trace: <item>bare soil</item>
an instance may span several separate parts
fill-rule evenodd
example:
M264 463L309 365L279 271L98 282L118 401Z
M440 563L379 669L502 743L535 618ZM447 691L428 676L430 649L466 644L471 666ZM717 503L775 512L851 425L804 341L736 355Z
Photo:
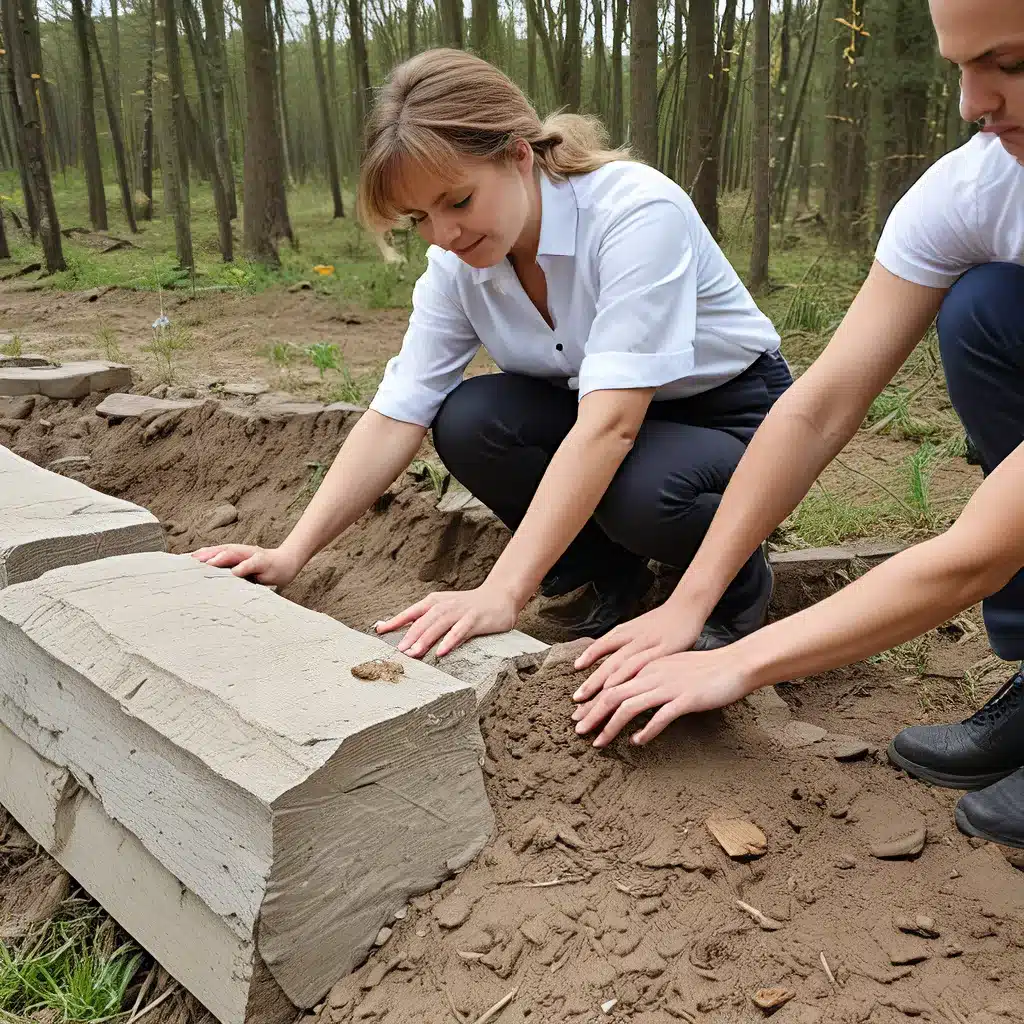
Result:
M904 724L965 714L1004 678L1005 666L985 660L984 635L961 627L933 633L922 655L930 700L924 701L920 671L891 658L823 675L749 702L679 723L647 750L621 742L600 753L572 733L572 649L554 647L543 664L527 664L483 716L487 789L499 823L494 840L470 867L435 892L413 900L384 946L355 974L341 981L319 1014L334 1023L473 1022L512 991L514 995L493 1021L569 1024L615 1019L647 1024L705 1020L730 1024L764 1019L753 999L760 989L781 988L789 998L773 1015L779 1021L831 1024L924 1020L976 1024L1024 1020L1024 878L1000 848L960 836L951 819L956 793L930 788L890 768L883 753L890 736ZM173 551L229 540L276 544L301 512L316 464L327 465L357 414L337 411L277 418L258 402L210 402L159 421L113 423L95 415L95 397L78 403L37 401L26 419L11 419L12 402L0 400L0 444L102 490L149 507L163 522ZM503 527L480 510L443 515L430 484L406 476L347 534L316 557L284 595L361 629L435 588L472 586L481 581L508 537ZM706 824L731 817L757 825L767 840L763 855L734 860L721 849ZM54 880L38 867L0 873L3 907L31 905ZM872 848L924 833L923 850L893 860L873 856ZM554 642L531 607L519 626ZM987 667L973 694L962 683L966 667ZM853 738L861 749L851 762L835 758Z

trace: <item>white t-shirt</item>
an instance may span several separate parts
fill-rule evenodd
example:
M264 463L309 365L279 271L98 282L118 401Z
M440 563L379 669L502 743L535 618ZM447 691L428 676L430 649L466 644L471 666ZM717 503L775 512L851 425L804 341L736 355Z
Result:
M484 269L470 267L453 254L433 245L428 251L428 268L415 285L412 313L400 353L390 361L370 408L395 419L429 426L444 399L462 380L465 368L482 345L501 370L562 382L583 395L598 389L657 388L655 400L693 395L721 385L747 369L762 353L778 350L779 335L755 303L701 220L688 196L675 182L646 165L623 160L558 183L541 174L541 227L537 261L545 273L552 330L528 297L508 260Z
M980 133L933 164L896 204L886 223L877 248L876 259L893 274L912 283L939 288L949 287L959 276L975 265L993 262L1024 263L1024 168L1002 145L995 135Z

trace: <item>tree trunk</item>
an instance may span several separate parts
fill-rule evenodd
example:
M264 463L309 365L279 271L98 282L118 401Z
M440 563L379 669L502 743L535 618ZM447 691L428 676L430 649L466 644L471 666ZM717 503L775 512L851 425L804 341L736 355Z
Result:
M560 54L557 90L560 106L571 112L579 112L581 101L582 42L582 13L580 0L565 0L565 34Z
M266 18L268 25L273 24L276 34L276 49L277 73L273 81L276 118L279 125L281 149L285 182L294 182L294 170L292 148L293 139L290 128L288 107L286 103L285 30L285 13L282 0L273 0L273 11L270 7L271 0L267 0ZM275 60L274 33L270 34L271 61Z
M229 75L225 42L224 11L222 0L203 0L203 8L206 36L207 69L210 91L210 101L215 152L215 162L220 172L228 200L229 213L231 220L237 219L237 193L231 157L226 109L226 82Z
M592 111L604 121L607 111L607 89L606 80L607 76L606 53L604 39L604 29L605 9L604 0L592 0L594 27L593 60L593 80L591 104Z
M156 0L150 0L149 50L147 55L144 90L144 107L142 144L140 158L140 169L141 187L147 202L141 217L145 220L152 220L153 212L153 176L154 142L153 122L155 58L156 42Z
M10 252L7 240L2 204L0 204L0 259L10 259Z
M700 216L714 237L718 235L717 171L718 167L717 155L714 151L715 77L716 0L690 0L687 21L687 83L686 87L688 140L683 186L689 191Z
M770 160L771 156L770 121L771 84L770 76L771 48L770 22L771 14L770 0L754 0L754 43L753 110L753 194L752 199L754 228L749 287L753 291L759 290L768 280L770 233Z
M737 0L727 0L723 17L722 34L719 55L716 61L717 71L715 86L715 111L713 119L713 137L711 145L711 152L716 158L716 175L719 192L722 188L726 168L722 158L723 148L722 140L724 132L733 78L732 73L732 60L735 43L735 32Z
M40 112L41 101L35 89L32 74L42 75L42 63L35 64L36 72L31 70L30 59L35 13L31 0L0 0L9 60L13 69L16 128L22 139L28 191L36 216L47 272L52 273L66 269L57 214L54 202Z
M612 87L611 113L609 127L613 144L617 146L625 142L624 78L623 69L623 43L628 17L628 0L613 0L613 37L611 57Z
M334 207L334 218L345 217L339 176L334 127L322 52L318 20L314 0L308 0L308 8L310 20L309 26L315 75L320 102L321 122L327 156L328 172Z
M463 13L462 0L437 0L438 4L441 23L443 45L449 47L463 49ZM359 0L348 0L350 17L350 23L353 8L358 8Z
M363 126L372 104L372 94L367 45L362 10L362 0L347 0L347 8L355 76L355 84L357 97L358 127L357 135L362 136ZM461 35L461 16L460 14L458 47L462 48Z
M161 91L165 100L161 110L161 149L165 214L170 213L174 219L176 252L180 269L190 269L193 265L188 168L184 137L188 121L185 111L183 78L181 68L175 0L162 0L161 12L164 26L164 53L167 81Z
M119 121L122 125L124 121L123 100L120 63L121 59L119 23L119 11L118 0L110 0L110 17L112 77L112 86Z
M408 55L410 58L417 53L417 4L418 0L408 0L408 4L406 16L407 38L407 45Z
M130 185L126 155L117 101L101 52L93 19L90 12L86 16L89 37L96 59L102 85L112 146L114 153L123 208L130 231L134 234L138 231Z
M0 0L0 30L6 43L6 75L11 123L10 133L15 162L18 169L30 235L33 241L38 237L39 227L39 218L33 199L33 195L28 172L28 160L25 148L25 136L22 125L23 121L17 97L16 74L14 62L14 44L8 26L8 13L5 6L9 0ZM16 0L11 0L12 7Z
M224 262L233 262L233 241L230 205L225 179L218 162L214 137L215 119L212 114L212 85L210 79L210 70L212 63L207 45L204 41L197 11L192 0L184 0L183 20L197 78L200 107L201 122L197 127L197 139L204 162L209 168L218 228L219 246Z
M527 94L530 102L536 106L538 102L537 59L537 34L534 20L527 16Z
M293 239L288 217L283 172L283 153L275 109L275 72L272 33L264 0L241 0L241 8L246 90L246 126L243 182L244 194L244 241L247 252L255 259L272 264L278 264L277 245L281 238Z
M80 80L79 85L80 113L79 122L80 136L87 188L90 222L94 231L106 231L108 226L106 204L95 116L95 95L84 0L71 0L72 24L78 52Z
M658 44L658 19L657 0L634 0L630 5L630 28L631 32L630 53L631 129L632 146L637 158L655 167L658 151L657 92Z

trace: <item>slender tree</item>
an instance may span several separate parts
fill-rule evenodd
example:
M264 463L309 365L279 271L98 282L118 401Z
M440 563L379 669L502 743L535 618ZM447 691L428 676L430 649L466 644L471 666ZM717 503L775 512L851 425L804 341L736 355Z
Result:
M153 214L153 173L154 151L154 91L157 17L156 4L157 0L150 0L149 11L149 44L147 53L143 94L144 103L142 141L140 155L140 171L141 187L145 200L142 219L151 221Z
M326 151L329 179L334 207L333 217L338 218L345 217L340 184L334 128L326 75L321 46L319 26L314 0L308 0L308 7L310 22L309 28L311 40L313 61L319 99L324 146Z
M658 17L657 0L633 0L630 6L631 28L630 63L630 81L632 146L637 156L652 166L656 165L658 152L657 89L658 47Z
M749 286L754 291L760 289L768 280L770 235L770 164L771 156L770 117L771 9L770 0L754 0L754 67L753 86L754 90L753 169L753 207L754 227Z
M79 117L80 141L85 170L90 220L93 230L107 231L107 212L95 116L95 101L93 75L87 24L88 11L83 0L71 0L72 22L79 58L79 74L80 106Z
M718 156L713 150L715 138L714 120L716 111L715 96L715 70L716 0L689 0L687 27L687 81L686 85L688 138L684 185L689 190L699 213L712 235L718 235Z

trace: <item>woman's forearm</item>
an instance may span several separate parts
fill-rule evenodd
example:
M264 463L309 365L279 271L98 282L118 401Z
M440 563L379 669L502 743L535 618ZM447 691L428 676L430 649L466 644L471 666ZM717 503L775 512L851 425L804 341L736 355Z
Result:
M927 632L997 590L1006 580L1010 572L993 569L992 563L979 560L952 531L907 550L883 563L830 597L794 615L771 624L736 643L732 648L752 689L815 674L859 661Z
M566 549L592 515L632 445L631 436L613 428L593 432L577 424L569 433L552 458L522 522L488 576L488 582L508 589L522 607L536 590L544 576Z
M337 537L362 515L412 461L426 433L426 429L418 425L394 420L370 410L363 414L350 432L315 495L281 547L303 565L316 553Z

